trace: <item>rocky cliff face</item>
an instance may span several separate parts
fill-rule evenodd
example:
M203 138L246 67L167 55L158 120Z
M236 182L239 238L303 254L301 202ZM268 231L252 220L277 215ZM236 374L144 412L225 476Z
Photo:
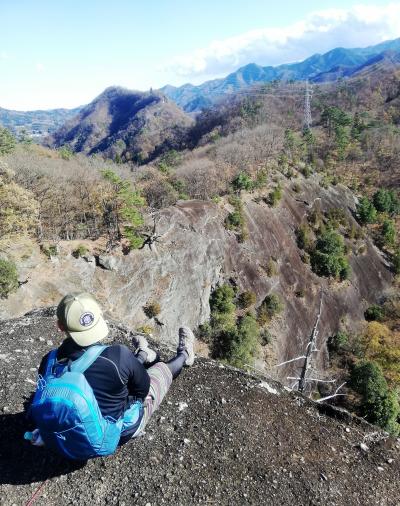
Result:
M113 456L82 463L71 463L41 448L33 447L23 439L23 432L28 429L22 408L35 388L35 372L42 355L58 344L61 336L55 332L54 310L38 310L16 320L3 321L0 327L0 457L1 461L0 494L2 506L26 504L33 495L39 505L148 505L175 504L183 506L201 504L242 505L240 504L283 506L296 504L364 506L380 505L395 506L398 502L398 478L400 471L400 443L364 422L289 392L277 383L249 375L206 359L197 360L192 368L184 370L174 383L159 411L155 413L144 436L125 445ZM129 345L124 329L112 325L112 338Z
M199 201L181 201L175 206L163 210L156 216L158 233L161 237L153 246L123 254L75 259L71 255L68 243L61 244L59 255L48 261L36 250L20 259L20 279L29 281L0 305L0 319L20 315L33 308L57 303L64 294L70 291L84 289L94 293L112 318L133 326L149 325L154 328L153 334L165 343L175 340L179 326L184 323L194 328L209 318L209 298L212 288L224 280L233 280L241 289L255 291L259 304L268 293L279 293L285 304L284 314L274 321L270 329L273 337L273 356L278 361L284 361L303 352L317 313L320 290L324 291L323 307L318 345L322 351L327 337L338 330L342 318L350 328L363 318L363 311L390 285L391 276L387 263L378 250L367 239L365 251L357 254L357 245L349 244L352 272L350 280L342 283L332 283L313 274L309 265L302 262L296 242L295 231L307 212L318 203L324 209L343 206L351 221L355 203L350 192L340 185L326 190L319 186L316 179L300 180L300 192L285 191L283 201L275 209L262 202L256 203L252 195L243 196L249 239L239 244L235 235L224 228L224 221L230 205ZM162 308L157 321L147 319L142 307L149 301L157 301ZM266 266L270 258L276 259L277 275L268 276ZM325 358L323 351L319 356L319 366L323 368ZM290 371L290 367L280 372L283 379ZM305 296L299 297L299 290Z

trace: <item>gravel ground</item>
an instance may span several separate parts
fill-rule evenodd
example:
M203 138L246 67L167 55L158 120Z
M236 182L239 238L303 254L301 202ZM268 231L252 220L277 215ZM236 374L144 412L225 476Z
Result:
M123 446L114 456L93 460L86 463L72 463L42 449L32 447L22 439L26 424L23 413L24 404L34 389L35 370L43 354L56 345L57 335L52 311L45 310L14 320L0 322L0 436L0 504L4 506L26 504L40 486L35 505L92 505L103 504L156 506L164 504L183 505L199 504L242 505L399 505L400 442L357 419L328 408L320 407L270 381L258 379L209 360L198 360L192 368L186 369L174 383L160 410L155 415L144 436ZM114 336L126 342L125 336L114 327Z

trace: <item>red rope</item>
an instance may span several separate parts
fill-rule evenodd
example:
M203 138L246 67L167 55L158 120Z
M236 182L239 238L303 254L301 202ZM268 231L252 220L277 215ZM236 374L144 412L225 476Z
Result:
M47 480L44 480L39 487L38 487L29 500L26 504L26 506L31 506L35 501L36 500L45 484L46 484Z

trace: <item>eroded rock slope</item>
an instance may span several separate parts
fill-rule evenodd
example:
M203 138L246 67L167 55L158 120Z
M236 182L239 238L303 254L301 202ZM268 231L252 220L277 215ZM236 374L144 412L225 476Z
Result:
M284 312L269 328L273 338L270 352L274 361L284 361L303 353L318 310L319 294L323 290L324 296L318 347L322 350L315 363L322 369L326 360L325 340L343 325L350 329L363 319L363 311L390 286L392 277L386 260L369 239L359 242L347 241L352 272L350 280L342 283L332 283L315 275L303 261L296 243L296 229L304 221L307 214L317 206L324 210L332 208L342 208L354 226L358 227L353 217L355 202L351 192L340 185L326 189L321 188L316 177L308 179L298 178L299 189L294 193L287 184L282 202L275 209L250 194L242 196L249 237L245 242L239 244L234 233L225 229L224 220L231 209L227 203L216 204L202 201L181 201L177 205L160 211L156 216L159 242L128 254L100 255L96 262L94 257L73 258L69 243L61 244L59 255L48 261L36 246L27 254L20 254L17 263L20 270L20 279L29 281L6 300L0 301L0 319L19 316L33 308L56 304L66 292L83 289L94 293L110 317L130 325L153 327L153 333L163 342L171 342L183 322L194 329L210 317L209 298L212 289L220 282L231 280L242 290L250 290L256 293L259 305L268 293L278 293L284 302ZM148 319L142 308L150 301L159 302L161 309L156 321ZM293 364L279 370L282 380L293 372ZM268 275L266 266L271 259L275 259L276 273Z

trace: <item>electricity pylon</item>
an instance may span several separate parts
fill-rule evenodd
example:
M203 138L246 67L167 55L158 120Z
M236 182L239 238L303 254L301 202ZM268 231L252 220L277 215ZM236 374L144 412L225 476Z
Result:
M310 129L312 125L311 106L311 101L312 91L310 86L308 80L306 80L305 100L304 113L304 127L305 131Z

